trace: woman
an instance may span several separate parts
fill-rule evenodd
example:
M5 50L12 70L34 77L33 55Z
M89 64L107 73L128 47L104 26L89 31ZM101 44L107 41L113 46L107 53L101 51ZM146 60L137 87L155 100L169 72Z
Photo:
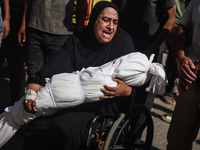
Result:
M125 55L134 51L134 47L131 39L128 34L118 27L118 9L113 3L102 1L95 5L90 18L90 21L85 31L81 33L76 33L69 37L62 47L54 56L37 74L34 80L30 82L27 88L35 91L36 92L45 85L45 77L51 77L56 74L65 72L69 73L76 70L80 70L84 67L95 66L99 66L113 60L118 57ZM120 112L129 110L132 102L130 98L134 96L134 90L118 79L114 79L118 83L117 87L110 87L105 85L102 91L105 95L105 96L100 97L104 99L111 98L113 99L92 103L86 103L77 107L74 107L61 112L53 116L38 119L30 123L27 130L24 144L25 149L56 149L63 150L61 149L71 150L82 149L86 142L89 124L92 118L97 115L110 116L117 116ZM25 109L29 112L35 113L32 109L35 104L30 98L24 105Z

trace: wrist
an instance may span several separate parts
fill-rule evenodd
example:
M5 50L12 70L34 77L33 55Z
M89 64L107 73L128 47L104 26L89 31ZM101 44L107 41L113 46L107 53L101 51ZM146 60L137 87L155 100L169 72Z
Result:
M176 54L176 58L175 56L176 60L177 62L178 60L178 62L184 58L185 56L185 55L183 51L178 51Z
M34 90L28 89L27 90L25 96L24 100L25 99L26 100L31 99L32 100L36 100L37 96L37 94Z
M129 86L128 85L126 96L130 96L132 92L132 88Z

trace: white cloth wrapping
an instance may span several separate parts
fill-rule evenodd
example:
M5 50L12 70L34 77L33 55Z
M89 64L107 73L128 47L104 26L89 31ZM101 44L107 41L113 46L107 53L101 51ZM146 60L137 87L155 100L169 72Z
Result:
M50 79L46 79L47 83L45 87L41 88L39 92L36 101L38 112L37 114L32 114L25 111L23 107L23 103L24 97L23 97L17 102L15 104L13 108L10 112L6 112L0 115L0 147L16 132L20 125L27 123L37 117L52 114L56 112L61 108L71 107L82 104L83 102L87 102L98 101L103 94L100 90L105 85L114 87L118 84L111 79L114 78L118 78L124 81L127 85L134 86L140 86L147 82L151 79L150 84L146 91L151 91L156 94L160 94L162 95L165 91L166 81L167 83L165 72L161 64L156 63L152 63L153 56L149 61L145 54L138 52L134 52L116 59L103 65L99 67L90 67L79 72L71 73L64 73L55 75Z

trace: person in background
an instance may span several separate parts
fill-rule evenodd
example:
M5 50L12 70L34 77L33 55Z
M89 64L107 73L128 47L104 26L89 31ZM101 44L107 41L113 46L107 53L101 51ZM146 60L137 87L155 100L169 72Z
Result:
M3 11L4 9L3 13L0 18L0 23L1 21L0 26L1 24L0 29L1 34L2 32L1 38L3 39L7 37L10 31L10 13L9 0L4 0L2 1L3 3ZM0 11L0 13L1 15L2 11Z
M1 53L4 53L4 57L6 58L8 66L9 71L10 85L10 100L9 105L13 105L15 101L16 101L24 95L25 91L25 63L25 54L24 47L21 47L18 41L17 35L20 27L23 15L24 5L24 0L11 0L9 1L10 9L10 17L11 15L10 22L10 32L7 38L3 39L1 49L0 48ZM0 66L3 66L3 62L2 64L1 63Z
M6 38L8 35L10 31L10 11L9 0L4 0L0 2L0 47L1 45L2 39ZM0 51L0 72L3 68L3 66L5 59L4 52L2 51ZM3 3L3 7L2 7L2 3ZM2 11L2 9L3 8L4 11ZM3 14L1 13L3 12Z
M200 0L191 0L188 5L180 21L177 31L175 39L175 45L176 59L178 68L179 78L180 93L174 110L167 137L168 142L167 149L170 150L192 150L193 141L195 140L199 129L200 115L200 96L199 92L200 86L199 72L200 68L199 62L200 58L200 44L199 46L200 40L200 25L199 27L200 21Z
M142 0L144 1L138 0L112 0L119 8L119 26L121 27L130 34L136 50L145 54L149 57L152 53L156 53L154 61L162 63L162 55L165 47L164 42L172 31L174 27L175 23L176 6L175 0ZM142 86L135 88L137 93L136 98L137 103L145 105L148 109L150 111L153 105L156 94L153 94L152 91L146 92L146 87L148 87L149 83L147 83ZM141 117L138 124L142 124L144 120L144 117ZM138 143L141 141L138 139Z
M161 49L162 43L166 40L168 36L172 31L174 27L175 23L176 5L175 0L167 0L161 1L155 0L157 1L147 0L143 1L137 0L113 0L113 2L117 4L119 8L120 14L119 19L120 17L119 25L126 31L130 34L133 40L136 50L137 51L149 54L149 56L152 52L157 54L161 53L165 49ZM160 58L155 61L162 62Z
M177 0L176 8L176 24L173 31L170 35L168 41L169 48L169 52L167 58L166 65L165 67L168 80L168 84L169 83L166 87L166 92L163 96L164 101L167 103L171 104L175 104L176 102L175 97L178 96L179 92L178 84L176 81L177 77L178 79L178 75L177 64L175 59L174 44L174 40L177 28L179 24L179 22L185 10L186 6L186 1L184 0ZM164 114L163 113L162 118L165 122L169 123L171 122L172 114L172 113L168 114Z
M72 19L73 1L65 0L61 1L57 0L44 1L46 0L25 0L24 14L23 16L22 23L20 29L18 33L18 40L21 46L26 41L27 46L26 49L27 53L26 60L28 77L28 81L35 77L36 72L39 71L42 67L55 53L64 43L68 36L72 34L73 28L72 23ZM27 36L25 35L27 30Z
M176 5L175 0L161 0L163 1L155 0L156 1L148 0L143 1L139 0L112 0L119 8L119 26L121 27L131 35L136 51L144 53L149 57L152 53L156 53L154 60L162 64L162 53L164 50L164 42L172 31L174 27L175 23ZM145 104L150 111L155 97L155 95L151 93L146 93L145 90L148 85L148 83L138 88L138 86L136 89L138 97L135 99L140 103Z
M72 19L72 23L74 27L74 31L73 29L74 32L79 32L81 31L85 28L84 23L86 18L87 10L87 0L74 0L73 10Z

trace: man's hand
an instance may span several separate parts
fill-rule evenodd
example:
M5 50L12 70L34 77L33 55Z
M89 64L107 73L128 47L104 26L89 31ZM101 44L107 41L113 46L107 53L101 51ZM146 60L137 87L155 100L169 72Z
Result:
M188 89L188 85L195 81L197 77L194 73L193 71L195 68L194 64L193 63L189 58L185 56L186 57L184 57L181 59L177 60L178 69L179 75L179 84L181 88L183 91L187 91Z
M33 113L33 114L38 112L38 110L36 108L36 101L34 100L29 100L31 99L27 100L26 100L23 102L25 111L29 113Z
M23 46L23 42L24 44L26 40L26 30L25 32L26 27L22 25L19 30L18 35L18 41L21 46Z
M114 81L118 84L117 85L116 87L110 87L106 85L104 85L104 89L100 89L102 90L100 91L104 93L104 96L99 97L102 99L112 98L122 96L130 96L132 91L132 88L124 83L124 82L120 80L115 78L115 79L112 80Z
M192 70L194 74L198 77L200 77L200 73L199 75L200 71L200 61L194 64L195 65L195 69Z
M8 35L10 31L10 19L4 19L3 24L3 35L2 39L6 38Z

